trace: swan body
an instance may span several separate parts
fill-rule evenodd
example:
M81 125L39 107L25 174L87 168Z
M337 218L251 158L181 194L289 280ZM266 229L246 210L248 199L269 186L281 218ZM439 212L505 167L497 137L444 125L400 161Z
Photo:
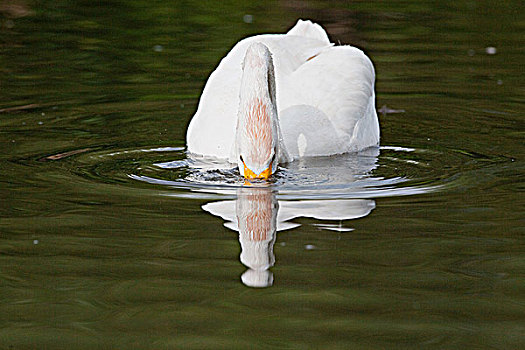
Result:
M243 39L225 56L208 79L199 102L199 106L188 127L187 134L188 151L193 155L208 156L224 159L239 166L240 173L246 177L273 173L278 164L302 157L325 156L357 151L379 144L379 125L376 111L374 90L375 72L370 59L360 50L351 46L333 46L322 27L309 21L300 20L287 34L263 34Z

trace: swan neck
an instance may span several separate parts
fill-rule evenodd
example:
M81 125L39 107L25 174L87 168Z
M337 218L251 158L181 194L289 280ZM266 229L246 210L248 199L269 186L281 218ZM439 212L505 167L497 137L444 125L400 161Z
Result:
M268 66L273 63L268 62L266 67L253 67L248 65L244 68L241 84L240 99L241 105L245 105L254 101L258 99L273 109L275 109L275 87L274 89L275 81L273 75L270 75ZM272 66L272 72L273 70L273 65Z
M243 72L241 81L240 100L236 138L238 154L246 166L257 175L270 167L275 171L272 160L277 153L278 135L278 127L277 110L275 104L275 80L273 74L273 65L269 50L261 44L248 48L243 65Z

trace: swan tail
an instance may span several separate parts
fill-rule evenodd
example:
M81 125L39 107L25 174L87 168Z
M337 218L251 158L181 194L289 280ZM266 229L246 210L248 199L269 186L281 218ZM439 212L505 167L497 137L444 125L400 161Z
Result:
M321 41L329 46L331 44L329 39L324 29L318 24L314 23L309 20L303 20L299 19L295 26L288 31L286 35L291 35L300 36L308 38L315 39Z

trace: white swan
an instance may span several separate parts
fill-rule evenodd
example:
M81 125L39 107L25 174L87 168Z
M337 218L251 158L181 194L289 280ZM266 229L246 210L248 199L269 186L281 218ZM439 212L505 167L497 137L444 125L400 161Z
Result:
M351 46L333 46L321 26L312 22L300 20L287 34L265 34L244 39L235 45L210 76L203 91L198 108L188 127L187 142L188 150L191 154L221 158L238 165L241 175L247 178L267 178L276 171L278 163L284 163L300 157L323 156L356 151L379 144L379 126L375 105L374 81L375 75L371 60L360 50Z

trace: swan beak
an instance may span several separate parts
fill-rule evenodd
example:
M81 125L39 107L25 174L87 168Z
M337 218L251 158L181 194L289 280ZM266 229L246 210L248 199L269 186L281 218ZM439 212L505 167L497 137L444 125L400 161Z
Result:
M247 179L262 179L266 180L271 176L272 172L272 161L269 165L268 168L259 174L254 173L254 172L247 167L243 161L244 169L244 177Z

